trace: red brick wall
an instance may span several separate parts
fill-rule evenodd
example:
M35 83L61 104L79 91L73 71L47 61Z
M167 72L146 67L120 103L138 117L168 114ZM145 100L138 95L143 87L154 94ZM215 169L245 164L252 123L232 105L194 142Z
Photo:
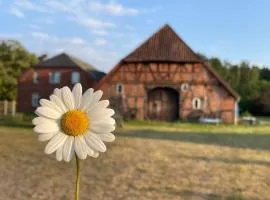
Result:
M18 81L17 94L17 112L32 112L36 109L32 105L32 93L38 93L41 98L48 98L50 94L52 94L54 88L59 88L65 86L73 87L71 80L71 75L73 71L80 72L80 81L84 89L91 87L96 87L97 82L90 77L89 73L86 72L79 68L63 67L52 68L48 67L37 67L34 69L29 69L23 72ZM49 72L60 72L61 74L60 84L53 84L49 83ZM39 77L39 84L33 84L33 73L38 71Z
M186 119L189 114L193 111L192 104L192 98L197 97L205 99L203 102L202 109L204 113L208 114L216 112L220 113L220 116L225 123L234 123L235 104L236 100L219 82L202 64L190 64L168 63L149 63L145 64L141 63L131 63L127 64L123 63L118 69L112 73L104 80L100 83L99 88L102 89L107 97L116 96L116 86L119 82L124 85L124 91L123 98L128 111L131 108L137 108L136 118L142 121L145 117L147 106L146 107L147 97L147 88L164 87L169 87L174 89L179 92L179 115L181 119ZM190 89L183 93L180 88L183 83L189 83Z

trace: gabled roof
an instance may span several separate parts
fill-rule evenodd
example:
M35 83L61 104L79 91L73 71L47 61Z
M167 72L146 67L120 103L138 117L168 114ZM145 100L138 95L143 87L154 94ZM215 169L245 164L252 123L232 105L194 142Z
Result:
M65 53L61 53L61 54L55 56L51 58L45 60L37 64L36 67L79 67L84 70L87 71L97 70L93 67L93 66L73 56L69 55Z
M106 74L103 72L98 70L91 65L75 57L65 53L61 53L51 58L45 60L37 64L35 67L51 67L55 68L60 67L78 67L85 71L89 73L89 76L98 81L102 79Z
M238 102L240 97L229 85L210 65L203 60L195 53L193 51L176 33L167 23L160 29L155 33L141 45L123 59L119 61L119 63L98 83L98 87L103 84L106 80L120 68L123 63L134 62L170 62L183 63L181 62L190 63L201 63L219 82Z
M122 60L128 62L144 62L157 61L180 62L197 62L201 60L176 33L176 32L167 24L162 27L156 32L148 39L142 44Z

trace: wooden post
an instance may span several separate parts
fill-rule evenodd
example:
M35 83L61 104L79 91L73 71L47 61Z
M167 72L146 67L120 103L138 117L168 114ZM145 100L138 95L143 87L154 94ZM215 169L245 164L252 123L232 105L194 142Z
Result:
M4 100L4 115L7 115L8 111L8 101L6 100Z
M16 110L16 101L14 99L12 102L12 116L15 116Z

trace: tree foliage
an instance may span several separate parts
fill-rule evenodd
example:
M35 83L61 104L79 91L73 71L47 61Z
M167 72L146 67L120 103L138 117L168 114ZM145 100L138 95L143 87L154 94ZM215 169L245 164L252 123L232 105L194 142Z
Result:
M253 114L260 115L270 115L270 70L266 67L261 68L257 66L253 65L246 61L243 61L238 64L233 64L227 61L223 61L216 57L211 58L207 58L207 57L200 53L199 56L205 60L207 60L215 70L223 79L227 81L232 88L241 96L240 107L240 111L243 112L249 111Z
M5 99L12 100L16 98L16 94L17 80L20 75L24 69L26 69L32 66L37 63L38 60L35 54L29 53L19 42L12 40L9 40L5 41L1 41L0 46L0 98L1 100Z

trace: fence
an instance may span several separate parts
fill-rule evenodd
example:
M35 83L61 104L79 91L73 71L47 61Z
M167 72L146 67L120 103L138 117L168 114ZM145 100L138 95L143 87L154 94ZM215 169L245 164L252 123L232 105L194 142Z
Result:
M0 115L10 115L15 116L16 112L16 101L12 101L5 100L1 101L0 102Z

